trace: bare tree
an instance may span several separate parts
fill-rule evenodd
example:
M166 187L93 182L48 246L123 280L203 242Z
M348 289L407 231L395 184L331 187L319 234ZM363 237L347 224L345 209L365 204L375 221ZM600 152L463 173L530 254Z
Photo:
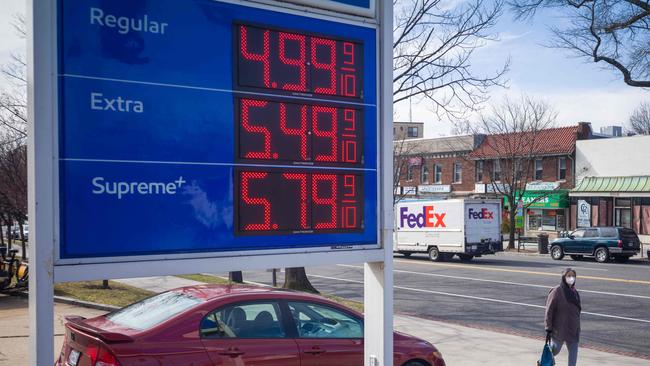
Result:
M393 206L399 202L407 196L404 192L399 191L400 187L400 181L410 167L410 159L416 152L416 144L413 144L404 137L394 142L393 153Z
M550 46L569 50L580 57L597 63L601 62L610 68L620 73L625 83L634 87L650 87L650 62L647 44L650 40L650 2L637 0L622 0L618 1L604 0L510 0L510 4L517 17L524 19L533 17L538 10L545 8L556 8L566 13L569 19L565 26L552 28L554 36Z
M644 102L636 109L630 117L629 121L630 129L635 133L645 135L650 135L650 103Z
M27 84L25 75L26 65L24 56L20 54L13 54L10 62L1 68L0 72L7 82L7 86L0 90L0 215L7 228L7 239L10 246L12 237L11 226L16 222L19 228L20 236L22 240L22 257L26 258L26 250L23 226L27 219L27 161L26 154L27 120L27 100L26 96ZM13 25L20 37L25 38L25 22L22 16L16 15Z
M471 65L475 51L498 38L490 32L504 9L502 0L475 0L453 4L443 0L392 0L395 10L393 52L393 101L397 103L413 98L418 101L429 101L438 115L447 117L453 120L460 118L468 112L474 110L488 99L488 92L491 87L505 86L504 76L510 66L508 61L491 75L476 75L472 69ZM287 269L287 278L284 285L291 288L311 291L314 286L300 286L309 283L304 270L288 276L291 269ZM395 158L397 167L394 171L393 187L396 188L404 168L401 163L409 164L402 159ZM396 151L395 157L404 155L404 151ZM402 194L393 197L399 200Z
M539 156L542 146L547 143L544 130L554 126L557 115L547 103L523 97L519 100L511 100L506 98L502 104L492 107L490 113L482 115L477 123L468 126L464 129L486 135L480 146L469 155L472 159L490 162L486 168L489 178L489 185L495 194L506 198L509 202L508 215L510 222L508 248L514 248L515 234L515 222L518 203L523 201L527 186L534 176L535 161ZM543 197L539 197L525 204L525 208Z
M475 51L498 38L490 32L502 13L503 1L474 0L452 4L445 0L394 0L395 12L393 54L394 73L393 78L394 84L393 91L395 104L413 97L419 101L425 100L431 102L438 115L458 119L468 112L474 110L489 98L488 92L491 87L505 85L504 76L508 69L509 61L505 61L503 66L490 75L476 75L471 67Z

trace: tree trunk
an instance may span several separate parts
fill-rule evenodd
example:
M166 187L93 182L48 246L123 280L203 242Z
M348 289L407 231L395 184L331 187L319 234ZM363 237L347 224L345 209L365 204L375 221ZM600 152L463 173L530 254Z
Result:
M109 282L109 280L102 280L102 288L105 289L110 289Z
M319 291L315 289L309 280L306 274L304 267L297 267L293 268L285 268L285 280L283 288L295 290L317 294L319 294Z
M5 244L4 236L4 232L1 229L4 223L4 219L3 221L0 217L0 246L4 246Z
M12 222L11 217L8 216L7 220L6 221L7 224L6 229L7 238L8 246L8 250L11 250L12 248L12 241L13 243L12 236L12 231L11 233L12 227Z
M517 208L514 204L510 204L509 211L510 222L509 229L509 238L508 249L514 249L515 247L515 243L516 221L516 216ZM509 202L513 202L512 198Z
M233 272L229 272L229 281L235 283L243 283L243 275L242 271L231 271Z
M21 241L22 259L23 260L27 260L27 256L26 243L23 230L24 228L23 224L24 224L22 220L18 221L19 227L19 233Z

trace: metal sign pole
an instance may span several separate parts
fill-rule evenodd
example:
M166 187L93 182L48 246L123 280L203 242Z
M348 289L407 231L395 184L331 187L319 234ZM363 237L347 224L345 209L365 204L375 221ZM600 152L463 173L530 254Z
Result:
M53 144L56 137L53 120L55 113L54 101L56 66L53 61L56 46L53 28L56 1L31 0L27 2L27 13L28 45L27 51L28 79L28 203L29 217L32 228L30 235L29 255L30 261L29 290L29 364L34 366L41 365L52 365L54 353L53 336L54 332L53 295L54 229L53 225L54 203L53 185L54 179Z
M366 320L364 324L365 340L365 366L393 366L393 282L392 241L393 237L392 176L393 161L392 156L392 115L392 78L393 70L392 41L393 37L392 28L392 19L393 13L392 2L379 2L380 39L379 82L380 92L379 103L380 107L379 116L381 134L379 147L381 160L380 180L381 184L380 191L382 196L380 209L381 231L380 238L384 251L384 258L382 262L364 263L364 307Z

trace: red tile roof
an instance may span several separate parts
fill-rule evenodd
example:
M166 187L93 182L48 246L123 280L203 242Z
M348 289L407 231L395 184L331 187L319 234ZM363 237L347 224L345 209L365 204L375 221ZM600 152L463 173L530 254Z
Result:
M512 156L560 155L571 154L575 151L575 146L578 135L578 130L579 126L555 128L542 130L535 132L524 132L504 134L487 135L479 146L469 154L469 158L480 159L485 159L502 158Z

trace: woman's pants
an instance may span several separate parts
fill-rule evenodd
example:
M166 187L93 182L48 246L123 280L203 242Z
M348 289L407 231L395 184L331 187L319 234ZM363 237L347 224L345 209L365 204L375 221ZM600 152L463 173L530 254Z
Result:
M553 354L556 355L559 353L562 347L565 342L568 352L568 366L576 366L577 362L578 350L578 342L569 342L559 341L552 339L550 343Z

